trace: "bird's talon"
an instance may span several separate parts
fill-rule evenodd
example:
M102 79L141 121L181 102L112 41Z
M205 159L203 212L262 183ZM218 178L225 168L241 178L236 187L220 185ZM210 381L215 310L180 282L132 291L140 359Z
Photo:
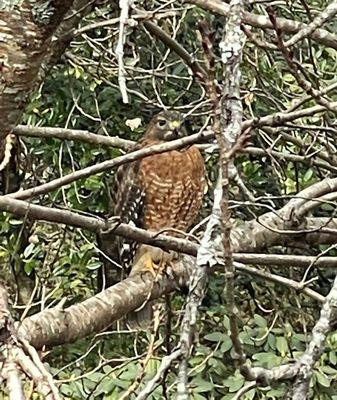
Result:
M151 258L148 258L144 264L144 270L149 272L153 275L154 279L157 275L157 271L159 267L155 264Z

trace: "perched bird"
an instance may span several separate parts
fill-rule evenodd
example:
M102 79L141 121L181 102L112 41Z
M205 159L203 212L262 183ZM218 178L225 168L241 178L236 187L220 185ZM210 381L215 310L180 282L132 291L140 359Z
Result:
M112 203L110 209L110 216L118 216L121 222L152 231L164 231L166 235L178 236L180 231L185 233L193 223L201 207L205 184L205 171L204 160L197 147L191 146L185 148L154 155L120 166L117 171L111 193ZM105 254L101 276L103 282L102 286L108 287L118 282L128 275L132 275L148 271L153 271L172 261L172 252L167 252L158 248L134 242L117 236L112 233L107 233L100 236L99 242L102 252ZM133 150L181 138L187 135L182 123L182 115L175 111L163 111L152 118L144 135L138 142ZM150 301L138 311L128 316L132 327L145 328L152 314L152 307Z

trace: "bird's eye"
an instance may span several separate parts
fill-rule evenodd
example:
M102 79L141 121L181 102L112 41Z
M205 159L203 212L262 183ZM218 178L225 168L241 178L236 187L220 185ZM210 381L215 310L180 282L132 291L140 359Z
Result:
M160 127L164 127L166 124L166 120L162 119L160 119L159 121L158 119L157 125Z

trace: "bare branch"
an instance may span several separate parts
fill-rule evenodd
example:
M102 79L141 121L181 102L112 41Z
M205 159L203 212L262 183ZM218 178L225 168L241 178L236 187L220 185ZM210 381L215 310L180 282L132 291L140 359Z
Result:
M249 275L259 277L267 281L275 282L280 285L285 286L297 292L301 292L318 302L322 303L325 301L325 297L313 290L307 287L306 286L305 282L297 282L293 280L271 273L267 271L264 271L244 265L235 262L234 264L236 270Z
M336 15L337 11L337 3L333 1L333 2L328 5L325 10L318 14L312 22L305 27L300 30L290 39L283 44L286 48L292 46L301 40L309 36L312 36L313 32L320 28L325 23L330 20Z
M238 317L237 319L238 312L235 301L235 273L233 261L233 251L231 239L231 233L232 227L230 219L229 198L230 183L229 178L229 168L236 151L240 147L240 136L242 128L242 116L243 112L240 94L240 80L241 76L240 67L244 42L244 35L240 28L244 10L243 1L237 0L232 0L229 6L228 20L226 24L225 33L222 40L219 45L221 52L221 56L223 67L224 82L223 95L221 102L221 130L216 137L220 153L219 177L221 181L222 198L220 203L221 209L220 225L221 229L221 237L224 254L223 257L225 272L226 284L224 294L226 299L229 319L230 323L230 335L235 353L235 357L241 365L245 363L246 357L239 336Z
M26 199L35 196L48 193L63 186L67 185L80 179L86 178L90 176L116 167L154 154L157 154L176 149L182 148L205 139L205 133L199 133L176 140L157 145L150 146L107 161L87 167L83 169L64 176L37 187L9 194L9 197L17 199Z
M229 12L229 5L219 0L189 0L188 3L194 4L202 8L221 15L228 16ZM242 23L259 28L266 29L274 29L268 17L262 15L258 15L247 12L243 12ZM323 29L317 29L309 35L311 39L316 41L318 43L337 49L337 40L335 35ZM289 33L296 33L303 29L307 29L308 25L300 22L277 17L277 23L284 32Z
M337 264L336 257L332 256L308 256L298 255L276 254L269 254L263 253L259 254L245 253L233 253L233 259L238 262L245 264L257 265L262 266L279 266L291 268L295 267L298 268L306 268L311 267L323 269L328 268L336 268Z
M41 362L37 353L28 343L20 343L20 340L13 326L13 323L8 306L7 297L7 292L3 285L0 285L0 341L3 346L4 364L1 371L2 376L7 380L7 384L11 400L19 400L24 399L22 384L20 377L20 373L19 369L34 382L39 392L45 396L46 400L60 400L60 396L51 376L46 370ZM21 347L29 351L27 356Z
M87 131L71 129L49 127L45 127L27 126L19 125L12 131L17 135L27 137L52 138L56 138L62 140L75 140L86 142L95 145L100 146L115 147L120 148L125 150L129 150L133 147L135 143L133 141L120 138L116 136L111 137L93 133Z
M196 262L189 283L189 292L185 309L181 330L179 347L181 352L181 359L179 367L177 394L177 399L182 400L187 398L187 360L190 354L192 343L193 345L194 336L197 320L198 308L204 296L207 283L207 268L216 266L219 261L216 254L216 248L219 243L215 240L217 231L220 223L220 205L222 193L218 184L216 189L212 213L199 247Z
M194 59L192 55L176 41L168 35L158 26L154 23L150 21L144 21L143 23L146 28L150 32L158 38L180 57L191 70L194 76L204 81L207 77L207 73L199 64L196 59ZM140 9L136 11L141 12Z
M96 233L113 232L117 235L147 244L195 256L199 248L198 244L186 240L151 232L121 223L113 216L109 222L96 217L88 217L74 212L32 204L21 200L12 199L6 196L0 196L0 210L16 214L34 220L52 222L85 229ZM306 235L306 240L312 243L329 243L334 240L337 227L336 218L307 218L303 220L303 225L292 230L286 229L292 221L284 216L290 215L289 206L294 207L291 200L287 205L278 211L267 213L255 220L249 221L231 230L231 238L233 250L237 252L250 252L257 251L265 247L270 247L277 244L284 244L288 241L296 240L297 234ZM285 265L281 257L278 261L271 258L265 257L261 261L259 255L243 255L237 254L234 259L241 262L262 264L269 263L275 265ZM301 257L291 256L293 261L303 266L312 259L305 256L306 261ZM324 187L325 180L317 184L316 193ZM322 266L324 262L320 262L318 257L317 265ZM301 200L301 194L305 195L306 190L298 194ZM337 186L337 178L333 183ZM318 236L322 236L321 242ZM307 201L311 200L310 196Z
M181 350L179 349L170 354L170 355L163 357L161 364L157 371L155 375L148 383L145 387L139 394L136 398L136 400L143 400L147 399L149 395L153 392L158 385L159 383L162 379L166 371L169 369L173 362L177 360L181 355Z
M7 361L2 369L2 374L7 381L7 386L9 394L9 400L25 400L23 389L23 385L21 379L20 373L18 367L13 358L14 354L9 348L7 359Z
M273 25L276 34L278 47L281 51L288 65L290 71L297 81L299 85L304 91L312 96L316 101L327 109L335 113L337 112L337 107L333 105L332 101L328 101L328 100L321 96L319 91L313 88L313 85L305 77L299 66L299 63L295 63L292 53L287 48L284 43L282 36L282 32L281 28L277 25L277 19L273 11L272 7L268 7L267 10L270 19ZM337 14L337 6L333 7L333 11Z

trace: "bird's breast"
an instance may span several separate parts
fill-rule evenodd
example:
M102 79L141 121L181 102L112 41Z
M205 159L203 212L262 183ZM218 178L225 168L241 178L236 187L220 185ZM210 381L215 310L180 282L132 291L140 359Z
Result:
M140 179L145 192L144 223L144 228L156 231L167 229L186 231L194 221L201 206L205 183L205 169L203 159L199 151L196 147L193 146L183 151L172 151L147 157L141 161L140 168ZM167 234L177 234L172 231Z

